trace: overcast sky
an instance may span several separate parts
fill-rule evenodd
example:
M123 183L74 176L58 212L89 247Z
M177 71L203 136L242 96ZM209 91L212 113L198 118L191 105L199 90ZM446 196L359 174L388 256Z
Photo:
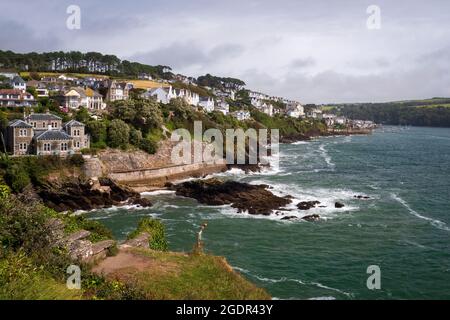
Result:
M298 0L163 0L129 1L41 0L0 0L0 49L22 52L63 50L96 51L152 65L162 64L172 66L175 72L193 76L209 73L214 75L236 77L245 81L250 89L287 97L306 103L316 103L382 101L443 96L450 96L450 0L417 1L413 0L337 0L333 1L319 0L302 1ZM66 27L67 7L72 4L81 7L81 30L70 30ZM381 28L376 30L367 29L369 15L366 11L369 5L377 5L381 10Z

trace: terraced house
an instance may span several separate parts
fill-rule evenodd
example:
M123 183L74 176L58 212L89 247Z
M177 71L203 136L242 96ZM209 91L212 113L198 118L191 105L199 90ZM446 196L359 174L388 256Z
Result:
M49 113L41 114L33 114L25 116L23 120L18 119L10 122L6 130L6 144L8 152L16 156L25 155L58 155L62 157L78 153L83 149L90 147L90 138L86 133L84 124L74 120L70 121L63 125L60 117Z

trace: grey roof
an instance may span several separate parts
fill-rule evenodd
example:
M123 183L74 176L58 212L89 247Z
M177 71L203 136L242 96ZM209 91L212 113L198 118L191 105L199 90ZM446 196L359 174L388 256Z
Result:
M67 127L71 127L75 126L78 127L82 127L86 126L84 124L80 122L75 120L72 120L68 122L63 126Z
M9 126L11 127L26 128L31 128L33 127L22 120L20 120L16 119L9 122Z
M32 121L34 120L37 121L41 121L58 120L62 120L62 118L53 114L47 113L35 113L31 114L26 118Z
M47 130L49 131L45 131L36 137L36 140L73 140L73 138L66 133L66 132L58 130Z
M18 75L17 75L13 77L11 81L11 82L16 83L20 83L25 84L25 81Z

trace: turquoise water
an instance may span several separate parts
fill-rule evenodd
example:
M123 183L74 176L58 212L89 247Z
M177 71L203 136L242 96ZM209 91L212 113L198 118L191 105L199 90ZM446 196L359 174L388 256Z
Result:
M117 237L122 239L134 229L139 219L149 215L163 220L167 227L171 250L190 251L194 243L196 232L202 222L207 221L209 225L204 234L206 249L213 254L225 256L233 267L254 283L267 289L274 297L284 299L450 299L450 129L385 127L368 136L333 137L292 145L281 145L281 169L248 176L238 171L226 173L223 177L254 183L271 184L274 192L282 195L289 194L300 200L318 200L328 207L313 209L307 213L294 210L288 215L320 214L324 219L317 223L279 221L279 217L255 217L239 214L229 207L212 207L200 205L194 200L176 197L172 194L148 195L156 205L152 208L140 210L126 209L110 209L89 214L94 219L98 219L112 229ZM381 268L381 290L372 291L367 289L367 267L376 264ZM334 209L334 201L341 201L347 206L343 209ZM355 195L369 195L371 200L356 200Z

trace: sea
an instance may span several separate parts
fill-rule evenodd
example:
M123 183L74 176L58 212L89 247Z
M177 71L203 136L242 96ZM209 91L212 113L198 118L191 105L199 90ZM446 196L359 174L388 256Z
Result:
M267 184L276 195L294 197L293 203L287 207L289 216L321 215L321 221L309 222L301 220L282 221L280 215L256 216L239 213L229 206L210 206L199 204L196 200L180 197L169 191L160 191L143 194L154 202L154 206L147 209L132 207L111 208L88 213L87 217L101 222L111 229L118 239L125 239L143 217L154 217L162 220L166 227L170 250L191 252L202 222L209 223L203 234L206 252L225 257L235 270L257 285L264 288L276 299L319 299L324 300L371 299L450 299L450 128L404 127L381 127L369 135L325 137L280 146L280 164L278 168L268 168L259 173L247 174L237 169L212 176L255 184ZM299 201L320 200L320 206L308 211L300 211L295 207ZM346 207L336 210L334 202L342 202ZM357 199L358 195L369 199Z

